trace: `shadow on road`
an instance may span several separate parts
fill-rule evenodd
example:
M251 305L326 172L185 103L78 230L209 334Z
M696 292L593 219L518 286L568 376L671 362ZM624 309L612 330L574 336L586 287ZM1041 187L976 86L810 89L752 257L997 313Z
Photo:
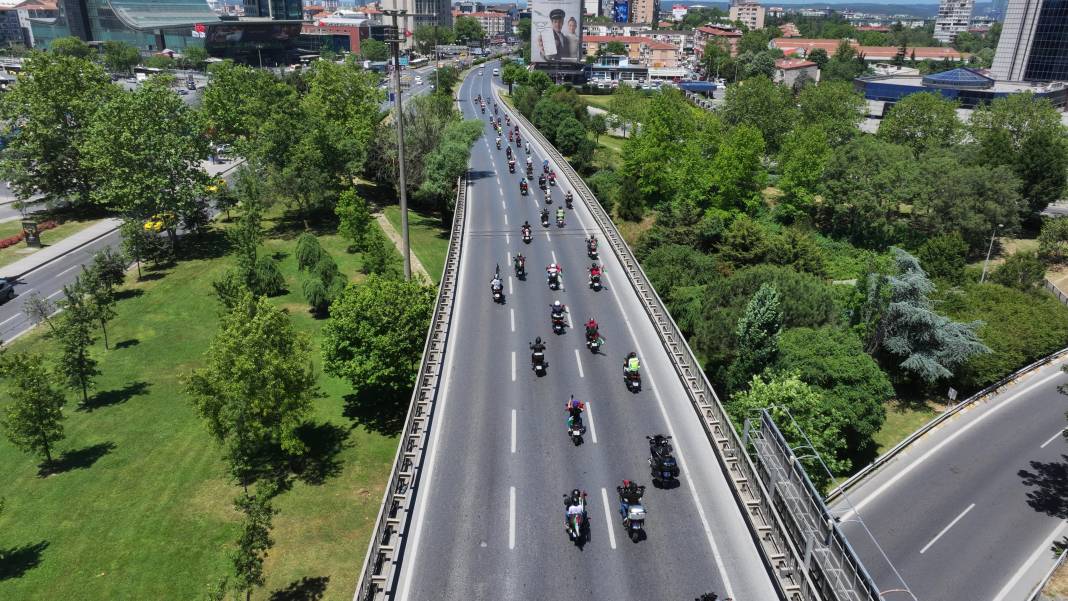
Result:
M34 544L5 549L0 548L0 581L20 577L28 571L36 567L40 564L43 552L50 545L46 540Z
M1035 510L1060 519L1068 519L1068 455L1062 455L1062 461L1045 463L1036 461L1029 462L1033 471L1021 470L1017 473L1025 486L1036 487L1027 493L1028 503Z

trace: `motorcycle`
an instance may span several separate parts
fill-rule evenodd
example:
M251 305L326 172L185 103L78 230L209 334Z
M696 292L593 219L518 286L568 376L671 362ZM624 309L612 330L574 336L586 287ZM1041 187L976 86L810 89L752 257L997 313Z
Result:
M641 388L641 381L640 372L636 371L631 371L626 368L626 362L625 360L623 376L628 390L632 392L638 392Z
M552 203L552 197L551 190L544 190L545 195L545 199L546 205L551 205Z
M494 302L503 304L504 300L503 288L503 284L500 282L495 282L491 287L492 294Z
M548 365L545 359L544 351L534 351L532 354L532 369L538 377L546 375Z
M526 275L525 268L525 257L519 255L514 261L514 269L515 275L517 279L524 280ZM526 241L526 236L530 234L524 232L524 241Z
M533 179L533 170L532 165L528 163L526 169L526 175L528 179Z
M514 174L515 170L515 161L511 159L508 163L509 172Z
M598 353L600 348L603 343L603 340L597 332L587 335L586 344L587 348L596 355Z
M565 526L571 540L580 546L585 543L588 526L587 520L586 499L585 493L582 493L578 500L577 505L581 508L581 512L573 514L566 514L565 522ZM564 494L565 507L572 505L571 496Z
M560 278L559 274L550 274L548 277L548 285L552 291L559 290L560 286Z
M552 327L554 334L560 335L564 333L565 325L565 321L563 313L552 313L551 317Z
M543 192L547 189L545 176L541 175L543 176L539 176L538 181L539 187Z
M555 185L555 176L554 172L550 172L548 176L548 181L551 186Z
M600 274L591 274L590 277L589 286L594 292L600 291L602 286L601 281Z
M568 417L568 426L567 426L569 435L575 447L583 443L583 435L586 430L582 422L581 416L572 418Z
M627 532L632 542L638 542L645 537L644 528L644 524L646 516L646 511L642 502L631 504L623 503L621 498L621 505L620 512L623 519L623 525Z
M496 141L496 146L498 150L501 149L501 141L502 140L498 139Z
M569 192L565 196L565 200L566 208L570 210L574 209L573 208L573 198L572 194Z
M565 223L565 219L561 216L557 216L556 220L556 224L558 228L560 228L564 227Z
M599 256L596 243L592 241L587 241L587 254L590 259L597 260Z
M541 225L546 228L549 227L549 217L547 212L543 212L541 216Z
M521 180L519 184L519 188L521 193L521 195L525 196L528 195L528 186L526 181Z
M648 461L651 471L651 475L654 486L662 487L675 481L680 473L676 459L672 455L673 450L670 443L671 436L656 435L646 437L650 445L650 457Z
M524 243L529 244L532 240L532 236L531 232L529 228L523 228L521 234L522 232L522 239Z

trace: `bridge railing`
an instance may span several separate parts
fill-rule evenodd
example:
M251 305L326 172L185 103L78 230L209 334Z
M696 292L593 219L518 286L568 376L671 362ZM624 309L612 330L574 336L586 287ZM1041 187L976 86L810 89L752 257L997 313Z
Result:
M742 441L681 332L652 286L629 247L596 197L559 151L522 115L501 102L545 150L587 205L607 241L626 272L628 279L649 315L696 412L700 418L718 461L723 469L750 531L756 542L781 598L791 601L814 601L820 598L807 573L801 566L801 557L788 535L779 514L745 450Z
M429 423L432 418L440 382L457 289L458 272L462 250L467 198L467 179L465 175L459 178L449 245L423 353L422 360L396 456L354 596L354 601L374 601L392 598L395 592L399 564L408 536L412 508L420 479L429 433Z

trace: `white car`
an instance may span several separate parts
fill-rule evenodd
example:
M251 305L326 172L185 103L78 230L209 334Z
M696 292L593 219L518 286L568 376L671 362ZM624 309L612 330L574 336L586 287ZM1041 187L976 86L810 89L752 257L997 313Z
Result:
M499 75L499 71L496 67L492 72L493 76L497 76Z
M416 76L414 79L416 85L419 85L423 83L423 80L421 76Z
M479 74L479 76L483 76L484 74L484 70L480 69Z

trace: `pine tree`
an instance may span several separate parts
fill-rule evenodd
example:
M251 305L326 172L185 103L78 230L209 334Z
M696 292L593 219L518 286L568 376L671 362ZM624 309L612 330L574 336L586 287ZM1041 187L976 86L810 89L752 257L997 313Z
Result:
M737 354L727 371L727 385L729 390L734 391L744 390L753 376L761 373L775 358L778 351L778 338L782 328L783 316L780 307L780 297L774 285L764 283L757 291L750 300L743 315L739 320L735 332L737 339Z

